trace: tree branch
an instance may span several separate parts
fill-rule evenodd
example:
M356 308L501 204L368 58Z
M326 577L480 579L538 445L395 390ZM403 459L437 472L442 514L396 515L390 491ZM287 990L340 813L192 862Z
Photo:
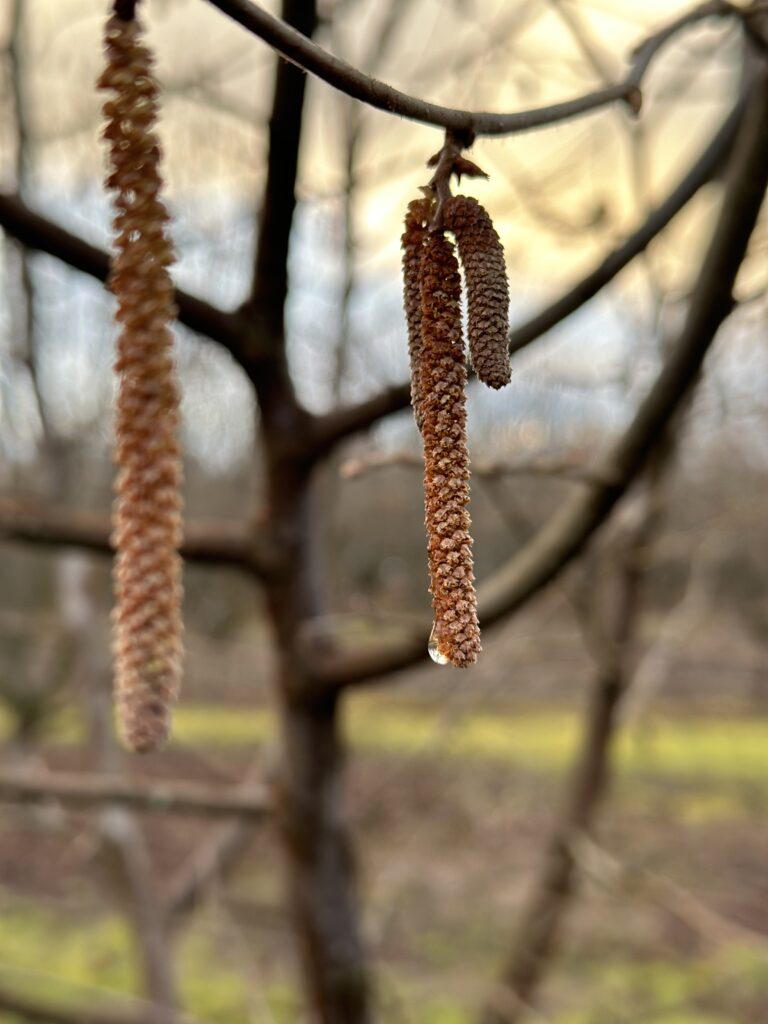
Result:
M740 10L724 0L714 0L694 8L648 39L636 50L631 68L623 81L569 101L521 112L507 113L475 112L436 105L400 91L370 76L331 54L282 21L248 0L207 0L213 5L279 52L285 58L349 96L377 109L426 124L451 130L471 141L473 136L513 134L569 119L621 100L637 114L641 103L640 85L652 59L669 39L695 22L712 17L740 16Z
M729 114L716 134L690 169L660 205L650 212L646 219L623 243L606 255L598 265L557 300L510 332L510 351L515 352L526 346L556 326L584 305L606 286L660 234L697 193L720 169L732 146L743 114L744 103L743 96Z
M527 459L475 462L472 466L473 477L491 480L514 476L530 476L579 483L605 483L588 467L582 464L580 453L575 453L572 457L565 453L559 457L539 456ZM375 452L365 456L349 459L341 464L338 474L345 479L356 479L369 473L397 467L423 471L423 458L416 451Z
M237 817L221 824L215 829L208 829L200 845L191 852L165 887L163 911L173 927L180 925L185 916L196 908L213 885L226 877L238 862L253 836L253 820Z
M239 815L208 829L201 841L185 858L164 887L163 912L166 918L174 926L178 926L185 915L194 909L215 881L223 879L236 864L252 837L257 821ZM238 791L247 794L265 776L261 765L254 763L238 787Z
M733 307L732 288L756 221L768 181L768 95L765 68L761 66L750 88L748 107L732 157L730 170L718 221L691 298L685 325L659 377L637 411L632 423L598 466L597 476L605 482L582 490L566 503L521 551L479 588L479 615L486 628L512 614L552 580L578 554L606 519L641 469L663 435L664 428L696 378L717 331ZM319 695L368 682L417 663L426 656L425 629L366 652L313 653L315 694Z
M29 997L5 988L0 988L0 1013L44 1024L194 1024L194 1019L185 1014L177 1013L145 1003L138 1003L139 1008L134 1011L126 1008L106 1006L102 1009L92 1006L75 1009L39 1002Z
M714 137L697 160L668 196L622 244L608 254L596 267L558 299L509 333L510 355L519 351L564 320L587 302L606 286L666 228L671 221L718 171L732 146L743 112L743 97L734 107ZM382 418L400 411L410 405L410 384L392 386L358 404L331 412L314 420L312 444L315 457L322 457L340 441L354 433L363 431Z
M0 539L51 547L67 546L78 547L95 553L109 555L114 554L111 539L111 524L107 516L52 507L42 508L27 507L11 501L0 500ZM223 523L208 523L204 526L186 525L181 554L187 560L204 564L227 565L242 569L261 579L267 579L277 569L277 559L274 548L266 543L247 536L241 528L235 528Z
M250 304L257 310L272 316L276 322L270 326L275 337L282 338L284 306L288 291L288 251L296 199L295 194L306 78L297 68L280 61L276 67L273 103L270 117L266 183L262 200L256 255ZM315 29L317 17L314 5L303 0L284 0L283 16L302 37L311 36Z
M649 546L657 536L662 515L662 488L673 450L668 431L664 443L658 448L627 515L594 560L589 576L584 580L585 606L581 611L582 628L597 666L585 713L579 754L568 778L562 807L536 866L535 877L515 930L515 939L498 982L481 1014L481 1024L518 1024L536 1002L537 993L554 956L564 917L575 895L579 879L577 849L591 832L596 814L610 783L612 742L619 722L619 705L633 679L634 650L648 561Z
M106 282L110 267L110 258L108 253L73 234L42 215L34 212L17 196L0 192L0 227L27 248L46 253L102 282ZM243 347L243 328L238 314L222 310L188 293L178 290L175 298L179 309L179 322L225 347L246 370Z
M253 783L247 790L241 788L223 791L218 787L186 782L156 782L134 781L119 776L79 774L75 773L27 774L0 771L0 800L21 804L56 801L78 809L101 808L106 804L116 804L146 813L153 813L200 816L208 818L237 817L260 820L272 813L272 803L265 787Z

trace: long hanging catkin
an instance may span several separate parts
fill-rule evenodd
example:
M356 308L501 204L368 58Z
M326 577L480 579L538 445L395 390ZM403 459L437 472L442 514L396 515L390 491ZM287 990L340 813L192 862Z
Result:
M422 430L423 417L421 407L420 370L421 348L421 301L419 281L419 269L422 248L427 235L431 204L427 198L413 200L409 203L405 219L405 230L401 238L403 254L402 258L403 276L403 295L408 335L411 389L411 402L417 425Z
M171 323L175 314L172 284L168 269L174 258L166 233L167 211L160 197L160 148L152 127L156 118L158 89L152 73L152 57L140 40L139 22L112 16L107 23L105 41L107 65L97 84L115 95L104 104L111 171L105 185L116 191L115 254L110 282L118 304L116 319L121 325L115 366L119 383L116 413L116 461L119 467L114 518L116 608L114 613L115 689L119 731L127 747L137 752L156 750L168 738L172 705L178 693L182 650L180 537L181 533L181 459L177 436L179 398L173 375Z
M446 199L443 209L443 225L455 235L466 283L468 311L468 334L471 361L479 379L489 387L497 389L509 383L511 375L508 347L508 327L509 293L503 249L488 212L473 198L460 195Z
M466 437L466 370L461 318L461 280L452 245L441 232L432 232L423 241L419 266L421 349L419 364L419 385L425 465L425 514L428 543L428 559L435 616L432 641L436 646L437 660L448 661L456 667L467 667L476 661L480 646L480 635L476 611L469 514L469 460Z

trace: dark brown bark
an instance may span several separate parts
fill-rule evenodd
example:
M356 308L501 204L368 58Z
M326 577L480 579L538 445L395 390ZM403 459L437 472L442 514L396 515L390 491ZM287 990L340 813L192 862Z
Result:
M275 812L286 852L290 903L295 924L312 1019L327 1024L363 1024L369 1019L367 973L357 914L352 854L344 823L342 784L344 761L339 725L338 698L334 693L325 701L305 703L295 695L307 692L306 671L300 648L304 624L319 613L318 595L311 573L315 529L307 471L289 475L287 466L273 467L274 523L281 531L286 560L281 579L268 585L267 597L280 659L279 695L282 760L275 795Z
M351 853L345 828L342 798L343 757L336 694L322 702L303 703L297 696L308 691L305 663L300 655L303 625L322 611L313 571L317 530L312 508L311 467L296 440L306 438L312 420L298 404L286 362L284 306L288 288L287 259L295 205L295 187L306 78L297 68L278 60L270 128L270 150L255 263L252 297L244 309L268 344L254 379L262 421L261 439L267 470L267 528L280 555L280 569L266 583L266 598L278 654L278 693L282 755L276 787L275 809L286 856L290 907L296 931L309 1015L320 1024L364 1024L369 1019L367 973L358 921ZM318 21L315 0L284 0L283 17L301 31L310 34Z

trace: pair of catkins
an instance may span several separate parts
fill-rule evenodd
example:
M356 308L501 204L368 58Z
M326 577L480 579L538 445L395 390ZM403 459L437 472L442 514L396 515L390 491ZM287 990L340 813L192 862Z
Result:
M509 292L502 246L487 211L473 198L460 195L447 198L439 206L439 228L433 226L438 200L428 195L409 204L402 238L404 295L409 344L412 407L423 440L424 460L425 521L428 545L428 566L435 619L428 650L434 661L465 668L475 662L481 647L474 581L469 506L470 473L466 423L466 360L461 307L462 283L454 247L444 231L453 233L463 269L467 295L467 320L471 363L479 379L494 390L509 383L508 322Z

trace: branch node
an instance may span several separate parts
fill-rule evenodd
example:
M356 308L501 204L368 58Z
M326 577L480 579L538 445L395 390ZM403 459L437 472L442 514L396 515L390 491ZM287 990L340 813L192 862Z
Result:
M455 175L459 184L462 176L488 179L487 174L477 164L463 156L461 151L471 145L474 140L474 132L469 129L465 131L446 130L444 143L441 149L427 160L427 166L436 168L428 186L420 188L428 198L436 198L437 202L434 214L430 224L430 231L438 231L443 229L443 208L446 201L451 198L450 179Z
M640 115L643 103L643 95L641 89L636 85L631 85L624 97L624 102L635 117Z
M136 7L139 0L114 0L113 5L113 10L114 16L123 21L132 21L135 17Z

